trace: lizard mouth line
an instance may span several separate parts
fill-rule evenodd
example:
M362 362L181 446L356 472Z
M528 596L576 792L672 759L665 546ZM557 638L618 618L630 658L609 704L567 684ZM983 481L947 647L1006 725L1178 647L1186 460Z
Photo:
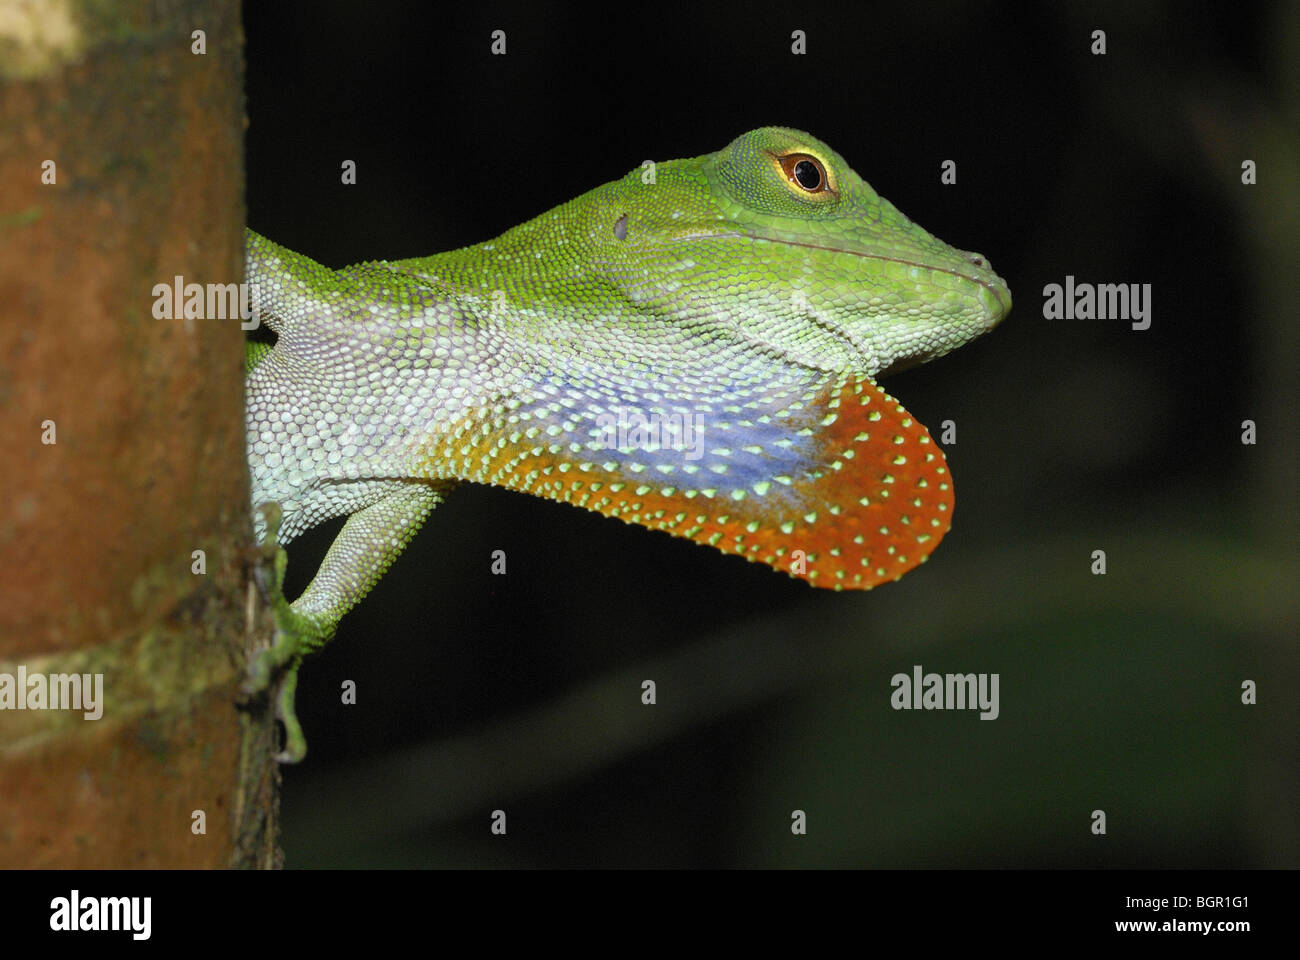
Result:
M858 251L807 243L769 238L762 238L749 234L738 234L753 239L765 239L772 243L847 254L883 262L892 262L902 265L939 271L955 277L972 281L986 288L995 298L1005 314L1009 307L997 285L959 271L931 264Z
M866 252L797 241L778 239L754 234L742 231L728 231L718 233L698 234L688 239L719 238L740 238L755 241L761 240L772 243L823 251L847 254L863 258L937 271L959 278L974 282L985 288L993 295L1000 307L1003 317L1008 312L1010 306L999 284L992 283L959 271L931 264Z

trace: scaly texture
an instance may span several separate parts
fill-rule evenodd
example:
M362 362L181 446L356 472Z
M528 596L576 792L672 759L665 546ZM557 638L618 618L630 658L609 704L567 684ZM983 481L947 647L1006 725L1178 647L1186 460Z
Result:
M1010 292L980 256L951 248L905 218L823 143L798 131L767 127L742 136L718 153L633 171L484 243L424 258L361 264L334 272L249 231L246 269L254 308L279 336L273 349L249 348L247 432L254 504L278 503L284 518L273 532L281 543L331 516L349 517L312 584L293 605L283 604L277 647L253 668L253 687L331 635L338 621L369 589L457 481L487 483L567 502L760 561L821 587L864 588L897 578L925 559L949 528L953 499L944 457L922 426L872 381L876 374L940 356L993 327L1010 309ZM305 747L292 715L292 680L281 712L290 733L285 759L296 759Z

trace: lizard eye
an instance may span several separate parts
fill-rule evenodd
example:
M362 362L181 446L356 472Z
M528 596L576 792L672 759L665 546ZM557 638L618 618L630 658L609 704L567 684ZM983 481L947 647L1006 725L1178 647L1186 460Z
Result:
M787 179L806 193L815 194L828 192L828 179L823 165L816 158L806 154L795 153L779 157L778 160Z

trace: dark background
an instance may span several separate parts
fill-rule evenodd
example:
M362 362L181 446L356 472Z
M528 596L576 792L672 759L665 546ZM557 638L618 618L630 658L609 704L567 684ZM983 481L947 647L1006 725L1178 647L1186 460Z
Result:
M835 147L882 195L945 242L985 254L1011 287L1016 306L992 335L884 383L932 431L954 420L955 527L929 562L897 583L859 595L819 592L755 564L561 505L485 487L461 486L327 647L304 664L297 703L311 749L304 766L285 769L284 840L289 865L744 866L1296 866L1300 861L1295 374L1300 220L1300 14L1295 4L745 4L741 6L246 3L248 225L328 265L423 255L483 240L641 164L716 151L749 128L777 123L807 130ZM893 712L889 677L920 663L927 671L1000 673L1001 718L987 723L971 711ZM1153 284L1153 326L1136 333L1125 320L1044 320L1042 288L1070 274L1081 281ZM339 522L292 544L288 594L306 585ZM658 705L640 705L641 680L658 682ZM807 811L808 836L791 836L791 810ZM492 30L507 31L507 56L489 55ZM508 575L490 575L490 552L507 551ZM505 809L509 835L491 836L489 815ZM1090 55L1092 30L1106 30L1108 55ZM789 53L793 29L807 31L807 56ZM358 683L358 705L339 704L342 681ZM1257 161L1259 185L1240 184L1244 159ZM340 163L357 162L358 184L340 185ZM1242 446L1241 422L1257 421L1259 443ZM1106 811L1107 836L1090 834L1092 810ZM1259 684L1259 704L1240 704L1245 679ZM940 185L942 161L957 162L957 185ZM1107 551L1107 576L1089 573L1095 549Z

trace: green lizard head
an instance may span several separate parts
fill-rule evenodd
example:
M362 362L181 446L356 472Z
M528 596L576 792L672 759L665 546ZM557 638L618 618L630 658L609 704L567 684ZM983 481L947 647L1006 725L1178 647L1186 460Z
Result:
M951 351L994 327L1011 308L1010 291L981 255L952 248L916 225L878 194L830 147L806 133L770 126L746 133L715 154L658 164L652 183L641 168L589 194L587 233L597 247L596 258L610 282L639 307L743 341L786 362L866 376L923 362Z

